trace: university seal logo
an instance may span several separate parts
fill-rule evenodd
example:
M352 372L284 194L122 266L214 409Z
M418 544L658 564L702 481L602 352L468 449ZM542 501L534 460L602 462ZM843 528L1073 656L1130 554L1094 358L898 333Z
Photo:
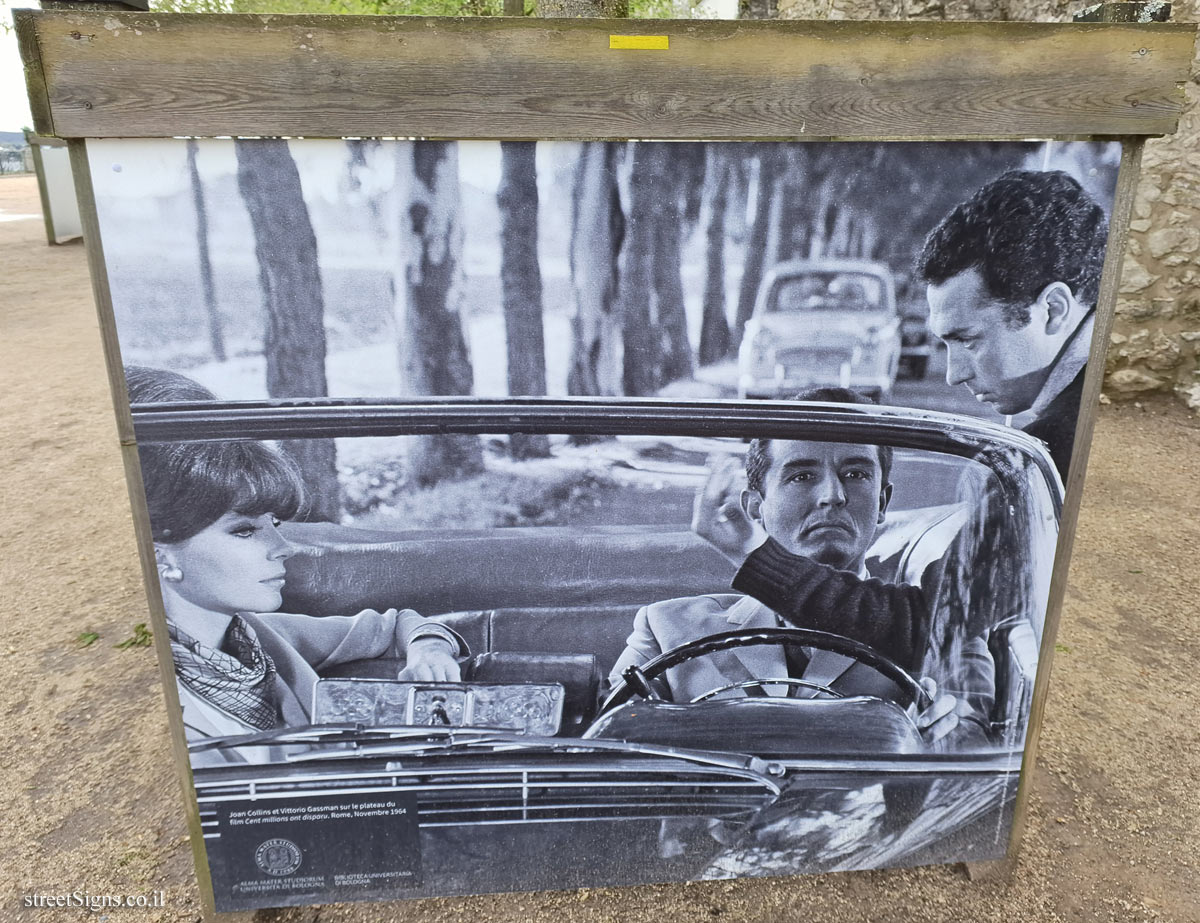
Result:
M290 875L297 871L301 864L302 858L302 850L293 842L283 838L275 838L262 842L255 852L255 863L261 871L270 875L281 876Z

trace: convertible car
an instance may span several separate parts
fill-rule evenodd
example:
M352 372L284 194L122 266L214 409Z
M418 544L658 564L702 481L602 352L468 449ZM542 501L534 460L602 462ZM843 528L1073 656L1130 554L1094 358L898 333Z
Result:
M398 402L335 400L135 405L138 441L338 439L339 458L368 443L402 457L406 439L452 435L480 438L490 475L587 483L588 491L564 490L555 515L525 515L487 527L449 513L411 529L387 518L389 494L370 517L349 523L296 522L284 527L297 552L288 560L283 611L325 616L398 606L411 607L454 628L471 648L459 683L399 683L396 663L345 664L318 682L311 726L192 742L194 787L218 910L320 902L790 873L997 858L1006 852L1058 529L1063 489L1045 446L1020 431L948 414L858 405L720 401L517 399ZM952 692L966 638L985 637L995 677L980 738L927 743L913 720L924 693L909 672L855 639L798 628L730 630L669 651L609 681L641 605L675 597L727 592L734 567L690 531L691 499L714 455L740 456L753 436L892 446L895 494L866 562L873 577L927 587L934 626L922 672ZM684 661L762 644L832 650L876 669L901 690L895 697L838 694L788 677L762 677L673 702L661 677ZM546 434L550 456L516 463L502 450L508 436Z

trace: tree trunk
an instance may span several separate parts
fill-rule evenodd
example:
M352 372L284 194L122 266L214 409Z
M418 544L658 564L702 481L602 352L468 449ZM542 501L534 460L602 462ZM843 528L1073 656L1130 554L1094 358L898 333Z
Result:
M274 398L326 397L324 309L316 239L302 193L299 174L285 140L236 140L239 187L252 223L266 316L264 344L267 392ZM337 521L340 510L335 448L333 440L302 440L285 442L282 447L294 457L304 477L308 498L306 516L311 519Z
M676 145L660 142L655 144L656 184L659 190L660 205L653 217L656 226L653 259L654 283L653 302L656 322L659 332L659 388L666 384L694 376L694 366L688 333L684 294L681 277L684 185L681 181L686 174L675 169L674 153L680 148Z
M460 261L462 247L457 148L455 141L419 141L398 145L398 155L404 162L401 171L410 191L401 223L407 253L400 324L400 360L408 391L416 395L445 396L472 394L473 374L459 310L461 296ZM410 477L421 486L483 470L482 450L476 436L437 435L414 438L409 455Z
M743 156L727 157L726 162L728 172L726 228L730 244L737 246L743 245L749 233L750 226L747 214L751 173L749 159Z
M772 268L786 257L788 243L783 221L785 185L781 170L775 177L768 190L769 206L767 221L767 238L763 268L764 272Z
M675 177L680 189L679 199L682 218L683 235L685 239L693 233L700 219L706 192L705 183L710 148L714 147L714 143L698 142L673 142L668 150L669 172Z
M808 258L818 234L815 229L816 215L819 209L818 193L822 190L822 179L824 175L823 146L819 145L789 145L779 165L779 187L780 235L777 252L769 258L773 261Z
M618 266L624 227L616 178L617 144L602 142L582 143L572 189L572 216L569 262L574 310L572 325L572 353L567 385L569 395L621 395L621 339L622 319L618 310ZM623 18L628 16L628 0L535 0L536 15L548 18Z
M621 338L622 322L618 299L618 259L625 231L616 178L617 144L602 142L588 142L581 145L572 188L572 217L569 259L574 309L572 324L572 356L567 385L569 395L618 395L622 393L621 367Z
M666 383L690 376L693 370L680 275L681 188L672 170L670 144L661 142L634 142L631 169L629 215L621 288L624 351L623 378L627 395L652 396Z
M853 213L851 208L841 205L835 205L832 212L832 225L827 248L827 255L838 258L850 257Z
M730 170L728 158L719 145L709 145L706 184L709 197L708 222L705 233L705 283L699 347L699 365L711 365L724 359L729 352L730 332L725 310L725 230Z
M754 219L745 251L743 275L740 282L738 304L730 344L731 351L735 351L740 345L746 322L750 319L759 287L763 277L771 218L773 193L776 187L777 159L775 151L768 147L760 149Z
M197 248L202 292L208 320L210 342L214 358L221 362L227 361L221 321L217 307L209 244L207 211L202 184L197 165L198 144L195 139L188 139L186 145L189 174L196 217Z
M651 302L654 285L654 264L655 226L653 212L657 205L653 168L654 152L650 144L633 142L631 146L632 154L628 216L620 283L620 301L623 320L623 381L625 394L633 396L646 396L655 394L659 381L657 370L659 355Z
M543 291L538 252L538 193L534 142L501 142L502 171L497 200L500 216L502 298L506 332L508 393L513 396L544 395L546 390L545 350L543 324ZM508 440L512 458L547 457L550 453L548 436L513 433Z

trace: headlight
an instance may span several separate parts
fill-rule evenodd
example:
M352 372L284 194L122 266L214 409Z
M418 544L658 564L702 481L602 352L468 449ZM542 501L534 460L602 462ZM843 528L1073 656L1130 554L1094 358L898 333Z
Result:
M748 354L750 362L754 365L762 365L770 362L773 357L774 337L767 329L759 328L753 332L749 340Z
M764 349L770 346L773 342L774 338L771 332L765 328L759 328L754 331L752 338L752 343L756 349Z

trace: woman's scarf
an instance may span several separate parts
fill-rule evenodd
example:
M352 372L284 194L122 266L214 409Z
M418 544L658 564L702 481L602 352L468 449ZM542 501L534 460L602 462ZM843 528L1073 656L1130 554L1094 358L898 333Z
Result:
M232 619L220 649L213 649L195 640L168 622L168 628L176 674L180 682L194 693L248 726L260 730L267 730L279 726L279 704L274 690L276 673L274 663L262 647L251 626L236 614Z

